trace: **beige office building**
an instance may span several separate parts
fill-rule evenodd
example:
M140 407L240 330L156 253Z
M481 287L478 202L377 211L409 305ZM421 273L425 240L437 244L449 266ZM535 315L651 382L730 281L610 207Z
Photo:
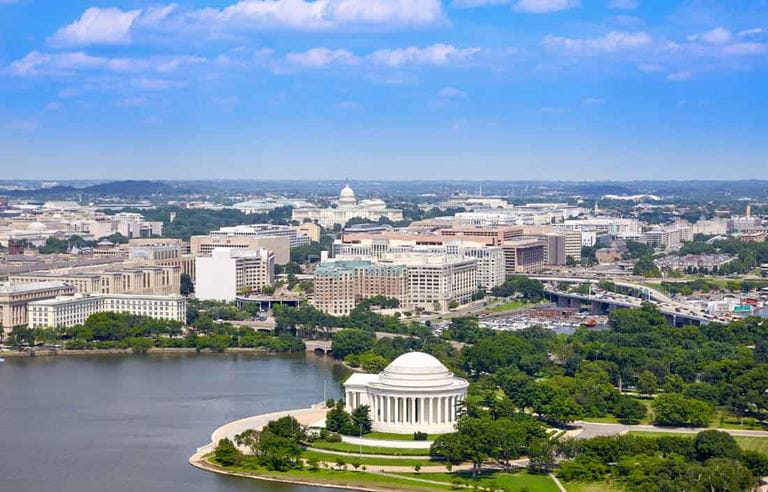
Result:
M135 266L116 265L97 271L90 269L73 269L63 272L34 272L23 274L9 275L9 282L13 284L25 284L52 281L65 283L74 287L77 293L104 294L172 295L180 293L180 268L174 265L164 266L157 265Z
M272 251L274 254L276 264L285 265L290 261L290 238L287 236L265 236L261 237L243 236L207 236L192 236L190 240L191 251L194 256L210 256L212 252L215 248L229 248L247 250L253 250L266 249Z
M4 331L9 332L14 326L28 325L28 304L34 301L52 298L63 295L70 295L75 293L74 287L61 282L50 281L25 284L15 284L7 283L0 285L0 322Z
M519 239L505 242L503 246L505 257L506 274L509 276L519 273L533 273L543 268L545 261L545 247L541 240L535 239Z
M451 302L466 303L477 290L477 260L454 255L427 255L390 253L376 260L332 260L323 262L315 271L314 304L318 309L333 315L347 315L361 300L379 295L398 299L402 309L409 310L421 309L432 311L446 311Z

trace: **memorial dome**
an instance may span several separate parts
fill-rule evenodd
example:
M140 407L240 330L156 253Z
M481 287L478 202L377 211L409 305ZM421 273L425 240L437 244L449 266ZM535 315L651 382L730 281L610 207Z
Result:
M369 406L373 429L380 432L389 432L405 434L416 432L438 433L453 432L455 424L460 416L460 408L466 397L468 385L466 380L457 377L437 359L431 355L419 352L410 352L397 357L379 374L354 373L344 384L346 408L350 412L362 405Z
M449 386L454 383L453 374L437 359L431 355L420 352L409 352L398 357L384 369L379 378L379 382L383 385L405 387L420 387L427 386L432 387Z
M344 187L341 191L339 195L339 204L355 204L356 200L355 193L347 182Z

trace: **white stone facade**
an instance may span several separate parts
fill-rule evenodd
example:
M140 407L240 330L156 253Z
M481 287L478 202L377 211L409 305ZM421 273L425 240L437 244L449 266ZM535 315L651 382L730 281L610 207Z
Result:
M307 207L303 208L295 208L292 212L292 219L301 223L306 220L317 223L325 228L331 228L337 224L343 226L352 218L360 218L374 222L383 217L393 221L403 220L403 210L387 208L385 202L379 199L363 200L358 202L351 187L347 184L340 193L336 208Z
M70 327L84 323L91 314L102 312L116 312L149 317L155 319L175 320L184 323L186 319L187 299L182 296L105 295L78 294L73 296L64 296L28 303L28 319L30 328L63 327Z
M209 257L195 257L195 293L197 298L205 300L211 300L234 301L238 293L244 289L252 289L257 290L272 284L274 280L274 274L275 256L273 252L265 249L253 250L247 250L223 248L215 248Z
M407 434L417 432L434 433L447 433L455 431L455 424L460 415L461 404L465 399L469 382L453 375L445 366L432 356L421 352L411 352L396 358L381 374L353 374L344 384L346 396L346 409L350 412L361 405L369 406L373 431Z

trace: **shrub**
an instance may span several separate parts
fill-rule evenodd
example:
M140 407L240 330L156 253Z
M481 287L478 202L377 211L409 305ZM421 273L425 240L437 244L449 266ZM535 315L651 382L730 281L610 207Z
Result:
M330 443L337 443L342 441L342 438L340 434L333 432L335 433L329 433L325 440Z
M417 441L425 441L429 438L427 433L417 431L413 433L414 440Z
M214 452L214 459L220 464L224 466L230 466L238 464L242 460L242 455L231 440L224 438L219 441Z
M608 467L600 461L590 456L581 455L575 459L564 461L560 466L558 476L567 481L592 482L603 480L608 471Z

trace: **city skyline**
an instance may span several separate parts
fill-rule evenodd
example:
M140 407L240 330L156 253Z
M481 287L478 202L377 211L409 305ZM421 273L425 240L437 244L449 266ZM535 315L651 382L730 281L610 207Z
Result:
M765 169L766 94L762 87L766 67L768 6L765 1L719 2L715 1L653 2L646 0L439 0L202 1L147 5L134 1L73 1L49 6L30 0L2 0L0 8L0 154L8 179L234 178L271 179L347 176L351 179L468 179L531 180L735 179L755 177Z

